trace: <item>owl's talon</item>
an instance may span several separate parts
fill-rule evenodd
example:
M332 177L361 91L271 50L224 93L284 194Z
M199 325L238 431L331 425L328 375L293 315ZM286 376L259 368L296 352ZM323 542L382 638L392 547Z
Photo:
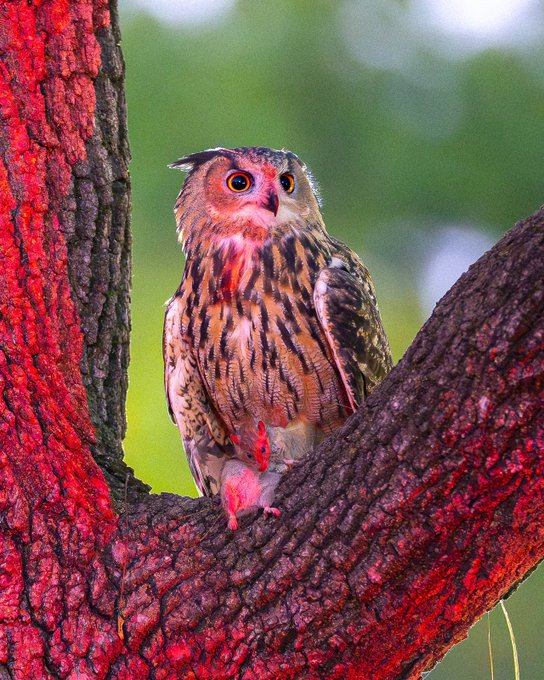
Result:
M238 523L235 515L231 515L229 518L228 523L228 528L232 530L237 530L238 528Z
M278 517L281 515L281 511L277 508L275 507L265 506L264 509L264 513L268 515L275 515L273 516Z

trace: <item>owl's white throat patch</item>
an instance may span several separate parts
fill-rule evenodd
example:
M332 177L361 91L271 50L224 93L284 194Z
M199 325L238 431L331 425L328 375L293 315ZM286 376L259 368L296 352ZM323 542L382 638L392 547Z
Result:
M277 222L276 216L269 210L254 204L248 204L237 210L234 216L234 220L246 224L249 222L253 223L258 228L262 228L269 230L273 228Z

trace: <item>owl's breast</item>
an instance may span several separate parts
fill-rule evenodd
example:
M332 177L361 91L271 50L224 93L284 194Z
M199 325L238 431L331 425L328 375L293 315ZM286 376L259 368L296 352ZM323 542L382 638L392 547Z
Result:
M242 420L248 417L263 420L272 427L284 427L300 419L313 423L325 431L333 430L348 414L344 390L336 371L315 315L301 313L298 317L286 318L282 304L265 296L264 304L259 305L249 302L238 304L221 303L208 307L210 341L199 346L198 353L199 366L213 400L231 431L235 431Z
M310 422L325 432L332 431L342 423L350 412L343 386L313 304L313 288L317 274L326 262L325 255L293 240L291 252L276 244L261 250L257 260L228 262L222 269L207 268L214 276L205 275L197 292L193 290L188 302L187 329L196 352L200 372L215 405L230 430L235 432L241 420L249 417L263 420L271 427L283 428L300 421Z

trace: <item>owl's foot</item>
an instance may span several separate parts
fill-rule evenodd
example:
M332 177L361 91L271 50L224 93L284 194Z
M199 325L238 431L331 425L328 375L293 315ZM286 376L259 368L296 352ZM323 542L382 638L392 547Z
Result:
M228 528L232 530L237 530L238 528L238 522L235 514L229 514L228 524Z
M264 509L264 513L268 515L275 515L273 516L278 517L282 514L278 508L269 506L265 506Z
M269 467L269 471L275 473L282 474L286 472L292 468L298 461L298 460L286 458L278 458L270 463Z

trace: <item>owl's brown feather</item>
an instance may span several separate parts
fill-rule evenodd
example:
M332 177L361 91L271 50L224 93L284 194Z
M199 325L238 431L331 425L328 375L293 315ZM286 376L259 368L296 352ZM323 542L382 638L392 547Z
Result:
M165 319L163 342L165 365L165 388L169 413L179 428L191 471L198 489L202 495L214 495L220 492L219 481L225 458L233 455L233 448L226 428L210 399L198 368L197 360L190 343L182 334L181 325L182 312L179 306L180 298L176 296L169 303Z
M392 366L389 347L379 314L373 285L368 270L355 253L339 242L332 240L336 247L335 254L329 266L321 270L314 288L314 304L329 345L332 351L352 408L356 410L363 400L385 376Z

